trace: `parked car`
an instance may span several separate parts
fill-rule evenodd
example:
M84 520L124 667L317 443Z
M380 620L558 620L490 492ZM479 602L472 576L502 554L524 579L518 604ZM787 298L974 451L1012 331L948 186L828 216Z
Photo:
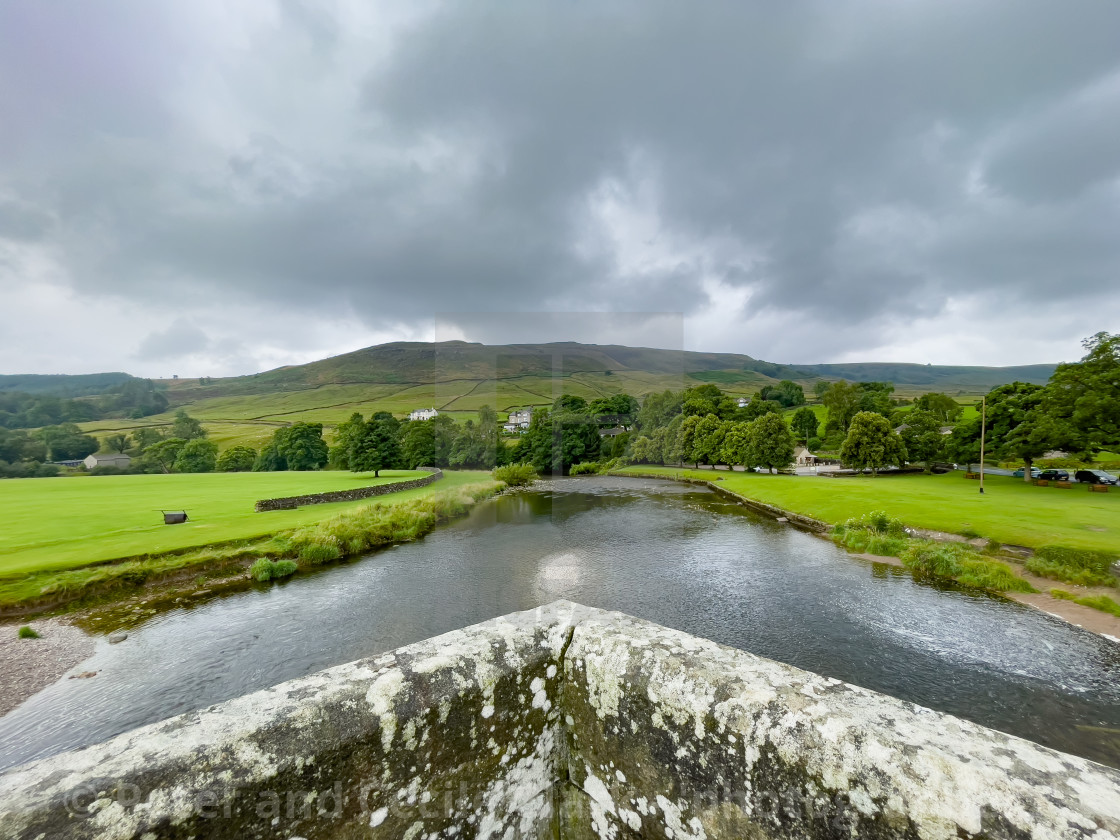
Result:
M1013 477L1018 478L1023 478L1024 476L1025 468L1019 468L1012 473ZM1041 470L1037 467L1031 466L1031 478L1038 478L1041 472Z
M1047 469L1042 471L1041 471L1037 477L1039 480L1052 481L1069 481L1069 475L1068 471L1060 469Z
M1115 476L1102 470L1088 469L1083 469L1076 472L1074 476L1075 480L1079 482L1096 484L1111 485L1117 485L1120 480Z

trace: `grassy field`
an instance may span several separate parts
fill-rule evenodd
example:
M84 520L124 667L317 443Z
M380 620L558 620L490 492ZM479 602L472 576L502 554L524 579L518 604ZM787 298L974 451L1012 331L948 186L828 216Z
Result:
M330 471L318 472L228 473L114 476L11 480L0 482L0 508L5 514L0 536L0 579L36 572L75 568L114 559L263 536L323 520L348 509L369 504L369 500L310 506L296 510L256 513L253 505L258 499L346 489L422 477L425 473L409 471L382 471L382 476ZM387 500L405 500L487 479L488 472L449 472L434 485L390 495ZM174 526L163 525L160 509L187 509L191 520Z
M985 495L979 495L977 481L964 479L961 471L940 476L917 475L873 478L867 477L829 479L809 476L789 476L723 471L680 469L656 466L634 466L621 472L636 475L661 474L708 480L721 479L720 485L745 497L835 524L873 510L882 510L911 526L957 533L968 532L1005 543L1035 547L1053 545L1120 553L1120 492L1097 494L1075 484L1071 489L1036 487L1009 477L985 476Z

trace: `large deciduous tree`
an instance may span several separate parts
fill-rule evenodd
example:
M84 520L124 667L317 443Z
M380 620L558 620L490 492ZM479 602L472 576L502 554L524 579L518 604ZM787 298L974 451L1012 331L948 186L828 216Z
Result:
M963 410L962 406L946 394L938 392L932 392L921 395L914 403L914 409L928 412L940 420L943 424L948 425L955 424L960 417Z
M906 422L900 433L908 458L913 462L922 462L926 473L931 471L932 463L943 456L946 446L946 436L941 433L942 420L927 410L915 409L906 414Z
M842 462L853 469L862 470L870 469L875 476L881 468L892 465L901 467L906 460L906 450L901 438L891 427L886 417L874 412L858 412L851 420L848 433L841 447L840 454Z
M774 414L766 414L749 423L749 437L748 458L750 466L764 467L770 470L787 468L794 461L794 443L791 431L781 416Z
M187 440L206 438L207 434L200 421L195 418L189 416L185 409L179 409L175 414L171 432L171 437Z
M259 453L254 448L244 445L236 445L222 452L216 463L216 471L221 472L244 472L251 471Z
M322 436L323 427L321 423L310 423L298 422L276 431L274 437L277 454L286 462L286 469L299 471L318 470L328 463L328 447Z
M826 431L846 433L854 416L859 410L859 402L863 392L855 385L842 380L833 383L821 395L821 402L827 409Z
M206 473L214 471L217 460L217 445L211 441L199 438L195 438L186 442L179 452L175 460L173 468L175 472L186 473Z
M354 472L373 471L377 477L381 469L399 468L403 462L398 435L400 423L387 412L378 412L372 416L369 422L364 424L362 434L353 440L348 458L349 468Z
M187 441L180 438L167 438L148 446L144 453L144 461L150 466L154 466L164 473L170 473L180 453Z
M403 459L408 468L413 469L419 466L435 466L435 429L430 421L411 421L405 424L401 437L401 448Z
M1078 452L1091 455L1102 450L1120 450L1120 335L1101 332L1085 340L1086 355L1077 363L1060 364L1049 382L1043 405L1044 412L1053 419L1057 430L1067 438L1065 446Z
M794 413L791 419L791 426L797 437L806 442L810 439L817 436L819 428L819 422L815 413L811 408L803 406Z

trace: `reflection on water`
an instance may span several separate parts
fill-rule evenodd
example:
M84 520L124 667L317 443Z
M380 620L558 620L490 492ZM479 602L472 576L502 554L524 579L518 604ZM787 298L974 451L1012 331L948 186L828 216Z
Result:
M1120 766L1120 646L1010 601L915 581L903 570L854 559L827 542L760 517L697 487L647 480L594 477L552 481L541 490L501 497L417 543L403 545L264 590L246 591L157 615L139 627L119 646L102 645L82 669L100 672L93 680L61 680L0 720L0 767L105 739L130 728L489 618L562 598L621 611L951 713L1064 750Z

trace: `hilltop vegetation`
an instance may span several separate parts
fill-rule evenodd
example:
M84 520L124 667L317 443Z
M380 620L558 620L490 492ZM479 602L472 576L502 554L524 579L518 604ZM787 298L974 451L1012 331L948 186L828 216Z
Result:
M589 400L625 393L643 400L648 394L711 383L730 395L747 397L787 379L810 391L818 380L891 381L898 396L916 396L926 391L938 390L966 402L995 386L1018 380L1043 384L1055 368L1046 365L1015 368L955 367L894 364L784 365L735 354L704 353L569 342L492 346L462 342L424 343L397 342L368 348L304 365L287 367L248 376L158 382L170 403L168 410L138 420L123 412L80 421L83 431L101 439L147 427L169 429L180 406L203 421L220 449L240 443L260 450L278 427L297 422L323 423L328 433L356 412L366 416L385 410L400 418L415 408L432 407L460 421L475 417L485 404L500 412L528 406L550 406L560 392Z

